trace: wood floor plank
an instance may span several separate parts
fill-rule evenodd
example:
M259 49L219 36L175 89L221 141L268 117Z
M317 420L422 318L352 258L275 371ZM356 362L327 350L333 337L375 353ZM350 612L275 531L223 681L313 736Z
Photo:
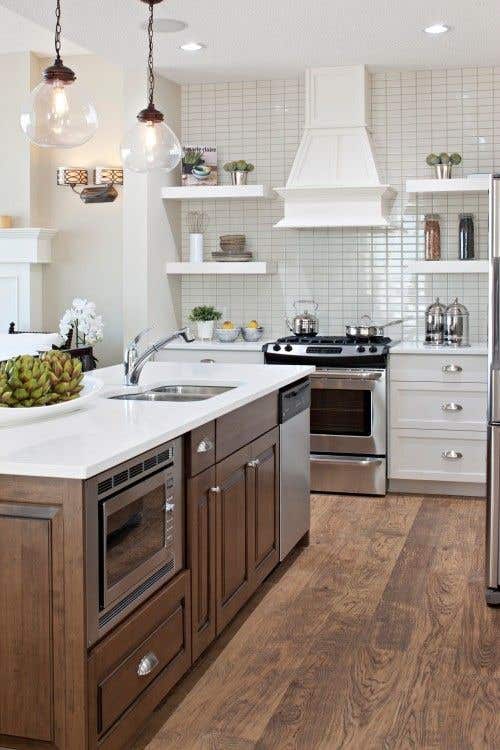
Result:
M482 568L484 560L484 503L480 500L398 496L367 498L314 495L311 545L271 575L259 592L161 707L131 750L366 750L413 748L421 750L487 750L500 747L499 725L500 707L500 611L485 607Z

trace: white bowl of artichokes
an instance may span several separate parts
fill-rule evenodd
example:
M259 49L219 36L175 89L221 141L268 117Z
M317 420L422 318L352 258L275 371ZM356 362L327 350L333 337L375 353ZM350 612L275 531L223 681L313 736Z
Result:
M81 361L65 352L53 350L39 356L25 355L14 357L0 364L0 426L11 425L36 419L43 419L83 408L103 387L102 381L92 376L82 374Z

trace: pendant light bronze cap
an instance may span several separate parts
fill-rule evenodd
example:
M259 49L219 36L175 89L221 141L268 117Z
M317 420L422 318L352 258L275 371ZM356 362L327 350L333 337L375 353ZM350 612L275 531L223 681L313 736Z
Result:
M153 103L151 101L147 108L143 109L138 113L137 118L140 122L156 123L163 122L164 118L163 113L156 109Z
M45 69L43 75L44 80L47 82L58 80L64 83L73 83L76 79L76 75L72 69L64 65L61 58L56 58L53 64Z

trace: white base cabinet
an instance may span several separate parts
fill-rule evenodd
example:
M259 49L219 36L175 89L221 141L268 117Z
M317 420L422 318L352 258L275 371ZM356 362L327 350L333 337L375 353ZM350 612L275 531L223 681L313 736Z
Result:
M389 423L390 427L389 478L399 480L484 484L486 480L486 461L487 357L478 355L455 355L451 354L391 354L389 366Z

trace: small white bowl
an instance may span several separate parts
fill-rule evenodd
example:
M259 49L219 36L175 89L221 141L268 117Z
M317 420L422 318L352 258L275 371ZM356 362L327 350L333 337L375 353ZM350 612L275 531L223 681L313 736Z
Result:
M228 343L236 341L240 333L240 328L235 328L231 329L215 328L215 336L218 341L222 343Z
M242 327L241 332L244 340L248 342L258 342L263 337L264 331L264 327L254 328Z

